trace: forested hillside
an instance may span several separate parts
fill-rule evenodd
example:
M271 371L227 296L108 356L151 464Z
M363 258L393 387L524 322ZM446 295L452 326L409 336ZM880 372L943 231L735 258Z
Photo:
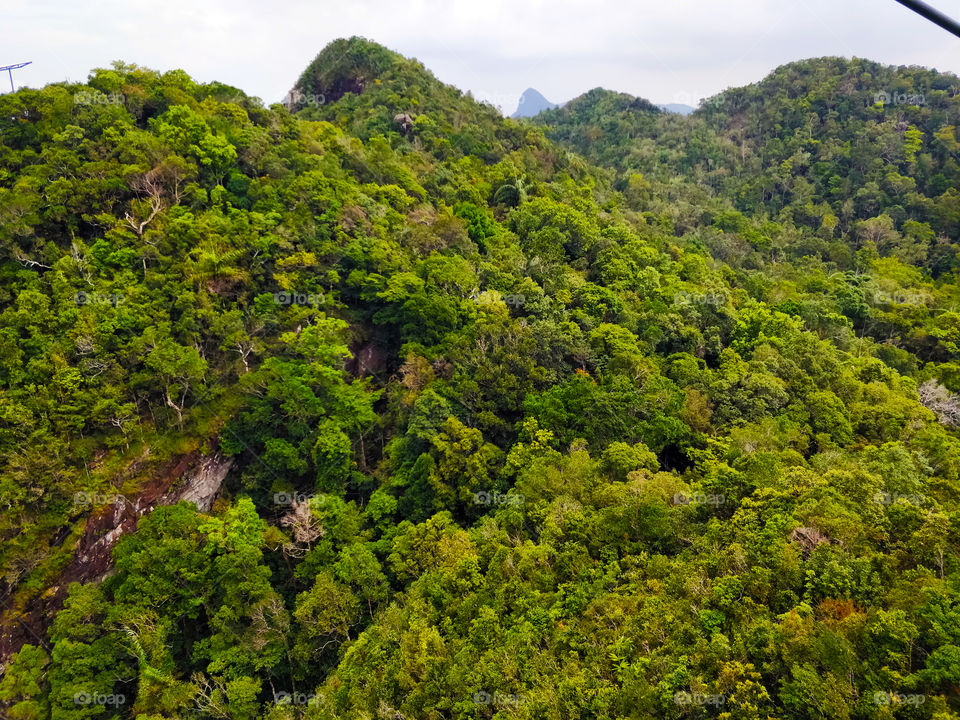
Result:
M353 37L328 45L295 83L285 103L268 106L234 88L123 64L92 72L86 84L59 84L0 96L0 550L4 662L0 714L13 720L160 719L750 718L960 718L960 81L935 72L824 58L785 66L755 87L727 91L690 117L670 116L642 100L598 89L531 122L510 119L437 80L420 63ZM174 502L200 496L211 483L216 501Z
M955 231L960 217L960 78L919 68L890 68L866 61L827 58L784 65L758 84L705 99L695 119L660 113L643 100L596 89L560 109L542 113L536 121L550 125L550 136L571 146L597 164L616 168L622 179L620 189L644 183L638 174L670 182L680 177L728 201L750 217L778 219L808 230L822 242L810 250L844 265L845 254L828 244L841 238L857 249L872 241L881 255L892 255L937 277L960 269Z

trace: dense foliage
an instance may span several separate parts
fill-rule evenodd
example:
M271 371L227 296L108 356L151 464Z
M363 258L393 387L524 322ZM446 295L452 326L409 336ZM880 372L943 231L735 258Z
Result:
M22 646L0 678L0 710L13 720L252 718L949 718L960 717L960 291L959 99L956 77L831 59L788 65L756 87L730 91L689 119L668 116L642 101L597 90L531 124L513 121L443 85L416 63L356 37L331 44L306 71L284 105L265 106L235 89L124 65L92 72L87 85L56 85L0 96L0 553L11 628L34 599L53 591L94 511L138 494L155 472L191 452L235 459L220 498L208 513L188 503L156 508L115 545L112 574L75 585L43 636ZM872 102L878 89L926 98L923 106L892 108Z

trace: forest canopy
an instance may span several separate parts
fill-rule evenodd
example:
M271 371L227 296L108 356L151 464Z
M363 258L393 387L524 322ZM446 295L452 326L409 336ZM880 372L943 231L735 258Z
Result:
M0 96L0 560L3 572L1 714L14 720L440 718L959 718L960 700L960 77L830 57L782 66L757 85L725 91L687 118L662 112L645 100L597 89L529 121L513 120L438 80L419 63L359 37L333 42L307 67L284 103L267 106L236 88L121 63L92 71L86 83L59 83Z

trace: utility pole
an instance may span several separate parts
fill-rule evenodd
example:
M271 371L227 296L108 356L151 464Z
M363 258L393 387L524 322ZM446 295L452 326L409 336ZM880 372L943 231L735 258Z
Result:
M921 0L898 0L896 1L953 34L960 38L960 23L953 19Z
M32 63L32 61L22 63L5 66L0 66L0 72L7 71L10 79L11 92L13 92L15 89L12 76L12 71L22 68Z

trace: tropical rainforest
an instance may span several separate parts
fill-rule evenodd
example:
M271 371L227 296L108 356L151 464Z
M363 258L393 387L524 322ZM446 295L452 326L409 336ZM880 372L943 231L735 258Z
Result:
M830 57L789 64L760 82L706 99L691 117L672 116L639 98L599 89L529 120L514 120L435 78L423 65L360 37L330 43L300 76L286 102L268 106L233 87L122 63L92 71L86 83L62 83L0 95L0 715L11 720L577 719L960 719L960 77L925 69ZM220 468L210 502L176 501L199 475L198 467Z

